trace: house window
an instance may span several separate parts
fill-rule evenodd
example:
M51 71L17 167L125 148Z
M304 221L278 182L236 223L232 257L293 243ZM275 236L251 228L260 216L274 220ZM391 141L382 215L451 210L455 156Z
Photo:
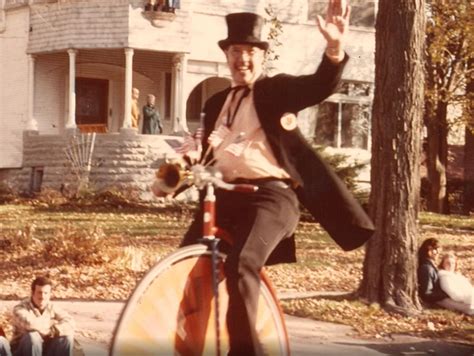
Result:
M319 105L316 119L315 138L315 143L321 145L339 148L357 148L370 150L371 115L372 85L367 83L344 82L337 93L323 103Z
M376 9L376 1L356 0L351 1L351 8L350 25L358 27L375 27ZM308 21L315 21L318 14L324 17L327 7L328 0L308 0Z
M318 112L316 122L315 142L320 145L327 146L336 147L337 143L338 111L338 104L331 102L324 102L318 106Z
M340 124L340 147L349 148L353 148L368 149L369 147L370 117L370 106L366 103L346 103L342 102L341 107L341 112L342 112Z
M38 193L41 191L42 181L43 181L44 167L32 167L32 169L30 179L30 193Z

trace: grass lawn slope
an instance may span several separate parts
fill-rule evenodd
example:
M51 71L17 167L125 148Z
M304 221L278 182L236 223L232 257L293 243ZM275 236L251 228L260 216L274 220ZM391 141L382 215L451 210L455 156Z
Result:
M28 297L31 280L38 274L48 274L55 282L54 295L56 299L108 300L126 300L137 282L156 261L177 248L181 237L192 219L192 206L180 205L152 206L103 200L98 203L54 201L50 199L21 201L0 205L0 300ZM443 310L425 310L417 316L409 318L387 313L377 305L366 305L350 296L360 283L364 249L344 253L315 222L301 221L297 231L298 264L271 266L267 271L278 292L326 292L317 297L285 300L281 303L286 313L345 324L354 327L359 337L375 338L388 337L394 333L400 333L474 343L474 318ZM420 214L420 241L433 236L440 240L444 250L453 250L459 258L459 271L473 280L474 276L474 218ZM5 325L8 314L4 311L0 315L0 323ZM334 291L345 293L334 296Z

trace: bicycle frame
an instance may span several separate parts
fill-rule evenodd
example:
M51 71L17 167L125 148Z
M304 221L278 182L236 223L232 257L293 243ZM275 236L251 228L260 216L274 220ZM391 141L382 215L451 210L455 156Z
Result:
M212 284L214 297L215 311L216 309L215 318L216 344L217 356L220 356L220 333L219 310L218 285L218 250L217 246L220 240L216 238L217 229L215 225L215 208L216 198L214 185L211 183L207 183L206 188L206 194L204 199L203 216L203 242L207 244L211 249L212 273Z
M204 199L203 210L203 238L206 239L211 239L209 240L215 239L216 235L217 229L215 225L215 206L216 200L215 189L212 183L208 183L206 186L206 194Z

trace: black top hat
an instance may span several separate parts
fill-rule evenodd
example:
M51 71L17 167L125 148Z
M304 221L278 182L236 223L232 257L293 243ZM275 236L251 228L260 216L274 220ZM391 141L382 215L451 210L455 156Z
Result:
M260 16L256 14L247 12L242 12L240 13L233 13L226 16L226 20L228 29L228 37L225 39L218 42L219 47L224 51L230 44L248 44L253 45L262 49L267 50L269 45L268 42L261 40L261 35L264 19Z

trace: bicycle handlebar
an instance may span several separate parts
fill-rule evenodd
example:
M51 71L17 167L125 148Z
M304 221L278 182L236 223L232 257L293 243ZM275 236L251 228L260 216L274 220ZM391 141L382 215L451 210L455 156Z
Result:
M252 193L257 191L259 187L255 185L249 184L240 184L228 183L223 180L222 174L217 168L210 166L205 166L197 164L190 167L190 173L191 173L188 177L188 183L195 185L199 189L201 189L208 184L211 184L218 188L226 190L247 193Z
M248 193L252 193L258 191L259 187L255 185L247 184L235 184L233 190L239 192Z
M178 163L164 163L155 174L157 179L152 186L152 190L156 196L164 196L175 192L181 187L186 185L195 186L200 190L210 185L225 190L249 193L258 191L258 186L249 184L236 184L224 182L222 173L216 168L212 166L205 166L201 164L196 164L189 166L184 166Z

